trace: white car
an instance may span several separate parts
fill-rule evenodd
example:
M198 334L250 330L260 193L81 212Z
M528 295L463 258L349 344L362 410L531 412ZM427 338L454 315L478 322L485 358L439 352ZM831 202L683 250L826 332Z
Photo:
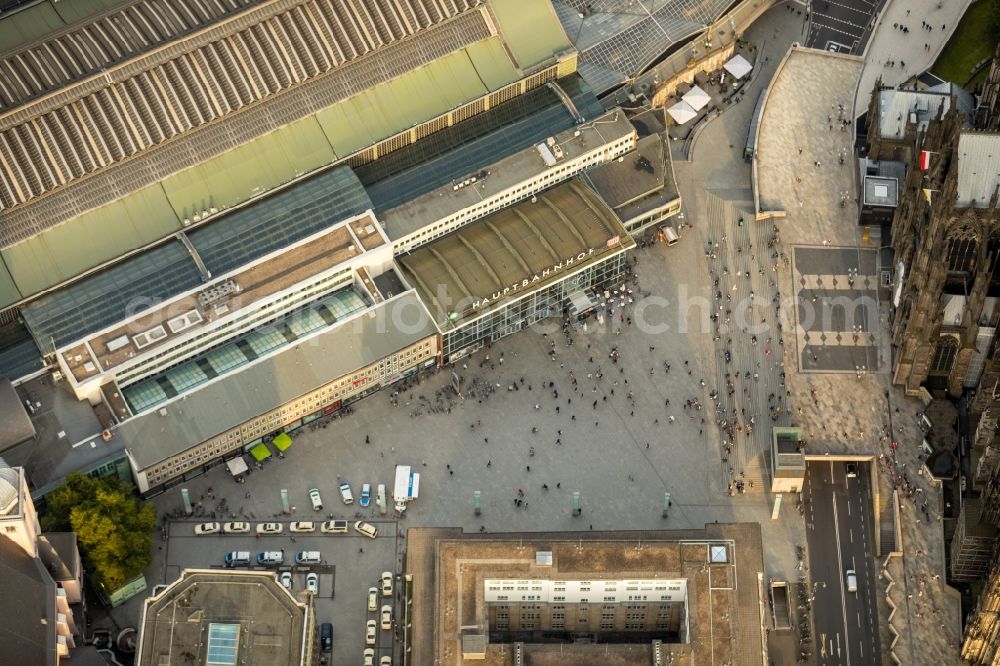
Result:
M369 620L366 625L366 645L375 645L376 641L377 631L377 624L375 620Z
M391 656L386 655L382 657L381 656L380 663L379 661L380 666L391 666L392 662L392 660Z
M297 533L310 533L315 531L315 523L308 521L295 521L290 524L289 528L290 532Z
M290 571L286 571L281 573L279 579L281 583L285 589L291 590L292 586L292 575Z
M393 593L393 573L386 571L381 574L381 591L383 597L391 597Z
M364 483L361 492L359 500L359 505L362 507L368 507L370 503L371 497L371 487L369 483Z
M278 534L282 533L283 527L280 523L269 522L267 523L260 523L256 525L256 534Z
M315 488L309 490L309 495L312 506L314 510L319 511L323 510L323 506L319 490Z
M380 614L380 625L382 630L390 630L392 627L392 609L390 605L383 605Z
M846 588L848 592L857 593L857 579L855 570L850 569L847 570L845 575L846 583Z
M228 534L245 533L250 533L250 522L228 522L223 524L223 532Z
M371 587L368 591L368 612L374 612L378 609L377 605L378 591L376 587Z
M353 504L354 498L350 487L347 482L341 482L339 485L339 490L344 504L347 505Z
M194 531L196 535L204 535L215 534L220 531L220 524L216 522L210 522L206 523L202 523L195 526Z
M363 666L374 666L374 660L375 650L372 648L366 648L363 653Z
M318 594L318 573L312 572L306 575L306 590L313 594Z
M321 523L321 531L324 533L347 533L348 529L348 521L344 520L331 520Z
M364 521L357 521L354 525L354 529L359 533L373 539L377 537L378 531L376 527L369 523Z

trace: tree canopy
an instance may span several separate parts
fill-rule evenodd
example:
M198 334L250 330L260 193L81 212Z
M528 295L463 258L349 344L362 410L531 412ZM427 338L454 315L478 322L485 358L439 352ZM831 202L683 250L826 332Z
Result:
M156 525L156 511L152 505L141 500L134 494L132 486L115 478L95 479L78 472L68 474L64 485L47 496L47 511L41 520L43 531L74 531L92 576L109 590L115 590L147 568L151 561L152 533Z

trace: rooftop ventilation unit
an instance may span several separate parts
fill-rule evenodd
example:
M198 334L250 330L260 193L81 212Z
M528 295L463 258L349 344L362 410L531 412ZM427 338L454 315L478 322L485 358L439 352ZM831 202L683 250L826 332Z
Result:
M166 331L162 325L157 325L157 326L141 333L133 337L133 342L138 349L142 349L166 337L167 335Z
M231 279L227 279L205 290L198 294L198 303L203 307L219 300L231 294L238 293L242 290L237 283Z

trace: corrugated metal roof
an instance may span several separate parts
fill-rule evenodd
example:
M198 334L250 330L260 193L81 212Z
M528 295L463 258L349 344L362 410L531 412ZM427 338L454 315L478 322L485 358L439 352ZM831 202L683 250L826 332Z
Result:
M540 288L561 277L564 261L575 267L602 257L623 247L633 247L634 243L614 214L600 199L596 193L575 179L539 194L535 203L525 202L501 210L398 258L410 284L415 286L442 329L458 327L471 318L486 312L508 297L511 285L525 285L514 296ZM481 309L474 304L484 299L489 303Z
M537 1L523 0L488 0L491 8L506 42L521 69L528 70L534 66L547 60L560 51L571 48L571 43L561 26L550 0Z
M121 439L139 467L144 468L177 454L320 387L333 380L364 367L437 333L428 312L413 292L407 292L383 303L304 343L289 348L164 405L166 416L161 416L159 410L124 421L117 429L116 438ZM405 321L408 325L403 329L392 326L395 321ZM420 322L414 318L420 313Z
M962 207L973 206L979 208L988 206L991 198L995 194L1000 183L1000 134L989 133L964 132L959 136L958 149L958 166L956 204Z

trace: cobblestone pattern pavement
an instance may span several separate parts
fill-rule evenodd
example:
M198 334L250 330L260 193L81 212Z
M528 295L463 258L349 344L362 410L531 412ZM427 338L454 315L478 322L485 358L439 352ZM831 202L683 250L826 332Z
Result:
M854 117L861 115L868 109L871 93L879 76L884 85L893 87L930 68L936 60L972 0L888 0L865 50L865 65L859 80L854 107ZM961 86L965 81L956 81Z
M921 463L923 434L918 427L916 415L924 406L891 385L887 371L867 374L799 373L787 339L785 347L786 384L794 423L804 428L809 453L871 452L884 455L880 478L880 494L890 493L894 484L910 484L902 503L903 575L897 578L899 594L927 600L927 611L900 609L908 617L905 639L919 638L920 663L953 663L960 635L960 612L957 594L939 578L944 575L945 552L940 516L940 492L915 472ZM839 91L847 89L848 72L837 72L841 67L837 56L799 51L787 60L792 66L781 73L773 86L761 132L761 159L759 175L763 197L788 213L779 226L785 245L857 249L860 236L852 208L840 208L836 192L843 189L853 201L853 184L850 172L835 165L828 170L825 163L843 146L849 146L850 133L826 129L826 115L838 112ZM825 93L816 83L812 68L833 69L832 77L841 87ZM882 349L886 349L887 313L884 307L880 313L879 329ZM779 267L779 284L790 284L793 278L788 267ZM930 499L927 518L919 511L925 497ZM886 617L884 596L880 596L880 617ZM923 655L934 655L931 661L923 661ZM851 60L842 60L844 70ZM774 122L767 121L774 110ZM804 89L797 84L801 77Z

